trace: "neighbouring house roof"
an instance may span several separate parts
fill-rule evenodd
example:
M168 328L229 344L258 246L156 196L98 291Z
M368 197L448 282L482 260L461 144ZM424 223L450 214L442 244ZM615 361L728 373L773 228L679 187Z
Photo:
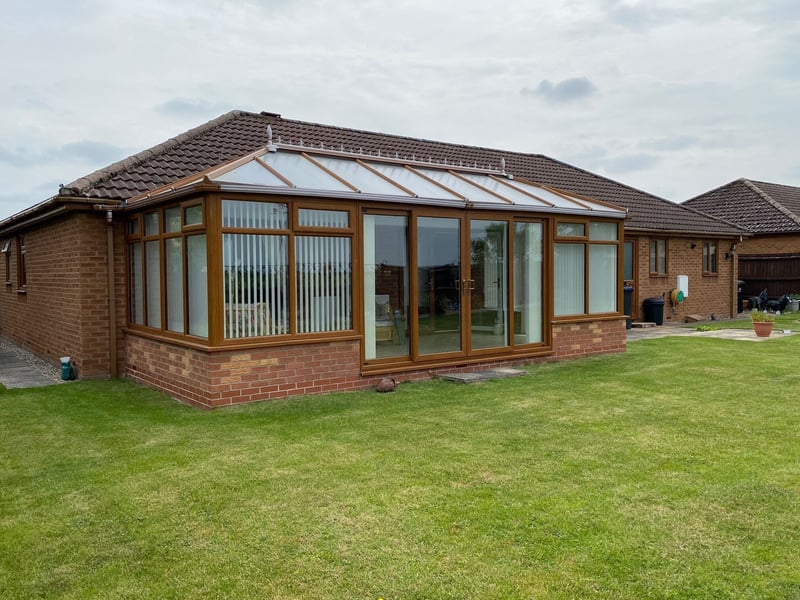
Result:
M445 164L424 160L408 160L319 148L274 143L269 131L267 146L248 155L172 184L131 198L128 202L129 206L160 199L165 195L181 195L200 185L204 186L215 185L222 191L367 200L375 202L406 203L465 208L598 216L624 219L627 212L622 208L551 187L526 181L506 172L502 165L498 168Z
M266 146L268 125L278 141L285 143L328 148L409 159L429 160L438 163L499 166L504 160L508 172L519 178L589 197L628 209L625 230L634 231L696 235L738 236L747 233L742 229L694 210L540 154L530 154L419 139L287 119L277 114L264 112L259 114L241 111L232 111L154 147L94 172L65 186L59 191L60 195L113 200L127 200L233 160Z
M779 234L800 232L800 187L763 182L741 178L713 190L708 191L685 202L687 206L746 229L753 234Z

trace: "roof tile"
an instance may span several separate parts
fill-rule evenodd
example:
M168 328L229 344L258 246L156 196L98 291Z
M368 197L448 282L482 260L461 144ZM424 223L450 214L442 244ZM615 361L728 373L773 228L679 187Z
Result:
M419 139L287 119L275 114L232 111L156 146L86 176L66 186L73 193L89 197L123 200L244 155L267 145L267 125L272 127L274 138L285 143L302 143L319 147L321 143L328 147L356 152L377 153L404 158L416 157L435 161L497 167L505 159L507 171L519 177L560 188L624 207L629 211L625 228L632 230L737 235L743 233L739 228L694 210L540 154L528 154Z

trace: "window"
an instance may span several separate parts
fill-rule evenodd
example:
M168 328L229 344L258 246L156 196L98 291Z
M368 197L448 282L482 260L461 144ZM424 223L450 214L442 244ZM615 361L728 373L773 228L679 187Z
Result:
M23 290L27 287L26 263L26 245L25 238L22 234L17 237L17 285L18 289Z
M175 206L133 217L128 222L129 323L167 332L208 337L208 317L206 239L205 233L197 231L198 221L202 225L202 206L195 203L191 207ZM191 222L187 222L186 215L192 216Z
M665 239L650 239L650 276L663 276L667 275L667 243Z
M289 204L277 202L222 200L223 248L223 291L224 295L223 332L225 339L232 339L278 335L294 333L305 334L353 330L351 211L347 210L330 210L313 207L299 207L293 217L296 226L291 228ZM311 230L321 232L312 236Z
M11 255L10 248L12 240L8 239L4 241L2 246L3 262L5 268L4 273L4 280L7 285L11 285L12 281L11 277Z
M554 246L554 316L561 316L590 314L617 313L618 287L619 226L616 222L592 221L587 224L575 223L558 223L556 230L557 239L568 238L569 242L557 242ZM578 241L582 236L585 241Z
M718 257L717 248L717 241L707 241L703 243L703 275L717 275L717 255Z

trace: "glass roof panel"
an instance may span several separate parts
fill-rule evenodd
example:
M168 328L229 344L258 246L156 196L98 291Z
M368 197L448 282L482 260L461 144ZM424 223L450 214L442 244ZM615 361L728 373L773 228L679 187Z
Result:
M338 175L355 186L365 194L396 195L410 197L406 192L365 168L352 159L342 159L325 156L314 155L313 158Z
M287 152L267 152L259 157L293 183L297 188L336 191L353 192L350 188L315 165L309 160L299 154Z
M450 172L436 169L420 168L415 169L429 177L439 182L470 200L475 201L502 204L507 204L503 200L457 177ZM482 178L488 180L488 177L484 176Z
M259 185L288 187L283 181L257 162L254 160L243 165L213 179L216 181Z
M369 165L385 175L416 194L421 197L454 200L462 200L459 197L417 175L409 170L402 166L387 164L370 162Z
M540 202L521 192L518 188L512 187L487 176L468 173L462 175L468 178L512 201L515 204L548 206L544 202Z
M546 201L559 208L580 208L583 206L576 201L570 200L562 196L540 187L513 180L508 182L512 186L522 189L533 195ZM531 205L537 203L531 199ZM580 203L588 204L581 200Z

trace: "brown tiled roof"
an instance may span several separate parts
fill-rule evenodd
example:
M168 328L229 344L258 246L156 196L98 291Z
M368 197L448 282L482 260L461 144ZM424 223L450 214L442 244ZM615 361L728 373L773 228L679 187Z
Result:
M791 186L749 180L742 178L688 200L685 205L744 228L755 234L794 233L800 232L800 188Z
M527 154L384 134L287 119L275 114L232 111L159 145L79 179L63 188L62 194L123 200L246 154L266 145L268 124L272 127L274 137L284 142L329 147L404 157L430 158L435 161L498 166L504 158L507 171L519 177L581 194L627 208L630 213L625 224L627 230L729 235L738 235L743 232L737 227L612 180L539 154Z

